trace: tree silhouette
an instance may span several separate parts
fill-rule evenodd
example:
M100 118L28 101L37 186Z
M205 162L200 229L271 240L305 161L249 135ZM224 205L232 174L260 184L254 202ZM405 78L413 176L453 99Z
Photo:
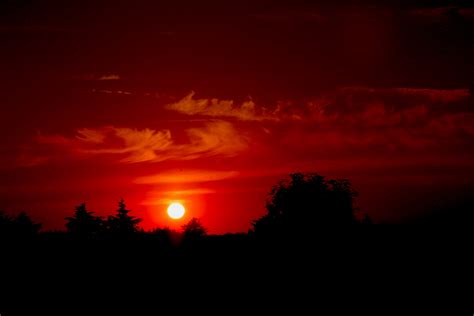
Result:
M20 212L16 218L14 218L14 225L17 232L23 236L33 236L37 234L40 229L42 225L41 223L34 223L27 213L23 211L24 212Z
M75 208L75 213L73 217L66 217L67 222L66 225L68 232L78 235L83 235L83 236L96 234L102 231L103 227L103 221L101 217L95 217L93 212L89 212L86 208L86 204L84 202Z
M130 234L134 233L138 231L138 225L141 221L141 219L131 216L128 213L131 211L126 209L126 205L123 199L118 202L119 207L116 213L116 215L108 217L108 226L111 232L122 234Z
M25 237L32 237L37 234L43 224L38 223L34 223L26 212L21 212L16 216L10 216L1 211L0 212L0 234L12 236L13 235L20 238Z
M198 218L192 218L188 223L182 226L183 233L185 238L199 238L204 236L207 234L207 230L201 223Z
M2 211L0 211L0 232L2 235L6 235L7 234L11 231L13 222L13 218Z
M290 175L289 179L283 180L273 187L267 200L266 206L267 214L253 223L255 234L275 234L299 232L310 232L318 228L333 226L349 225L357 223L355 216L354 198L358 195L349 181L345 179L339 180L328 180L316 173L295 173Z

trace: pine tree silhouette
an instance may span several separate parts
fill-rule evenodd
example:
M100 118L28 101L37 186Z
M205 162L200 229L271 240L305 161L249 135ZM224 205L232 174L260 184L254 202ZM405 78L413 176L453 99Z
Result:
M111 232L122 234L130 234L135 233L139 230L138 225L141 221L141 219L129 215L130 210L126 210L126 205L123 199L121 199L118 204L119 207L114 216L109 216L108 221L108 226Z
M66 225L68 232L79 235L93 235L97 234L102 231L103 227L103 221L101 217L97 217L93 215L94 213L87 210L85 202L75 208L75 213L73 217L66 217L67 222Z

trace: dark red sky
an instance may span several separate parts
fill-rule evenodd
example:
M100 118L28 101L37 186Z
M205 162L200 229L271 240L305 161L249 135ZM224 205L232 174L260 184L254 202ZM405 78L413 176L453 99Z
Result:
M90 209L103 216L114 212L118 198L124 197L136 215L144 218L143 227L178 226L184 222L171 222L164 214L168 201L181 200L188 210L187 218L198 216L213 233L247 231L251 221L264 213L265 196L276 181L293 171L314 171L330 177L348 177L360 193L359 206L376 220L401 221L427 209L463 198L474 190L474 116L472 91L474 68L474 6L467 1L409 1L405 6L396 1L335 1L331 5L310 1L76 1L37 1L5 0L0 2L0 180L0 208L13 212L26 210L47 228L61 228L76 204L86 201Z

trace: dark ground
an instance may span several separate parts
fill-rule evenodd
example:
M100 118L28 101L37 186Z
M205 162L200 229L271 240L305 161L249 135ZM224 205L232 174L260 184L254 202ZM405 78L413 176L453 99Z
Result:
M264 240L245 235L208 236L202 239L177 243L166 243L149 236L136 239L77 241L60 234L43 235L36 239L12 244L5 241L1 260L2 272L2 315L91 314L112 315L118 310L133 308L131 315L152 315L169 310L180 314L189 311L196 314L204 314L215 311L221 314L290 312L292 316L316 313L342 315L343 311L385 314L392 313L429 315L433 310L451 315L469 314L472 310L472 230L467 228L441 229L432 227L375 225L363 228L327 231L316 234Z

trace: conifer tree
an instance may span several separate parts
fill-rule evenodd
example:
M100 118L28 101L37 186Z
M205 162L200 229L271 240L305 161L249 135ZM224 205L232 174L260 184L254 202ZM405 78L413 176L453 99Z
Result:
M103 226L103 222L101 217L97 217L93 215L94 213L87 210L85 202L75 208L75 213L73 217L67 217L66 220L67 220L66 227L69 232L80 235L93 235L98 233L102 230Z
M136 233L139 229L138 225L141 221L141 219L129 215L130 211L126 207L126 205L123 199L121 199L118 204L119 207L114 216L109 216L108 221L108 226L111 231L115 233L126 234Z

